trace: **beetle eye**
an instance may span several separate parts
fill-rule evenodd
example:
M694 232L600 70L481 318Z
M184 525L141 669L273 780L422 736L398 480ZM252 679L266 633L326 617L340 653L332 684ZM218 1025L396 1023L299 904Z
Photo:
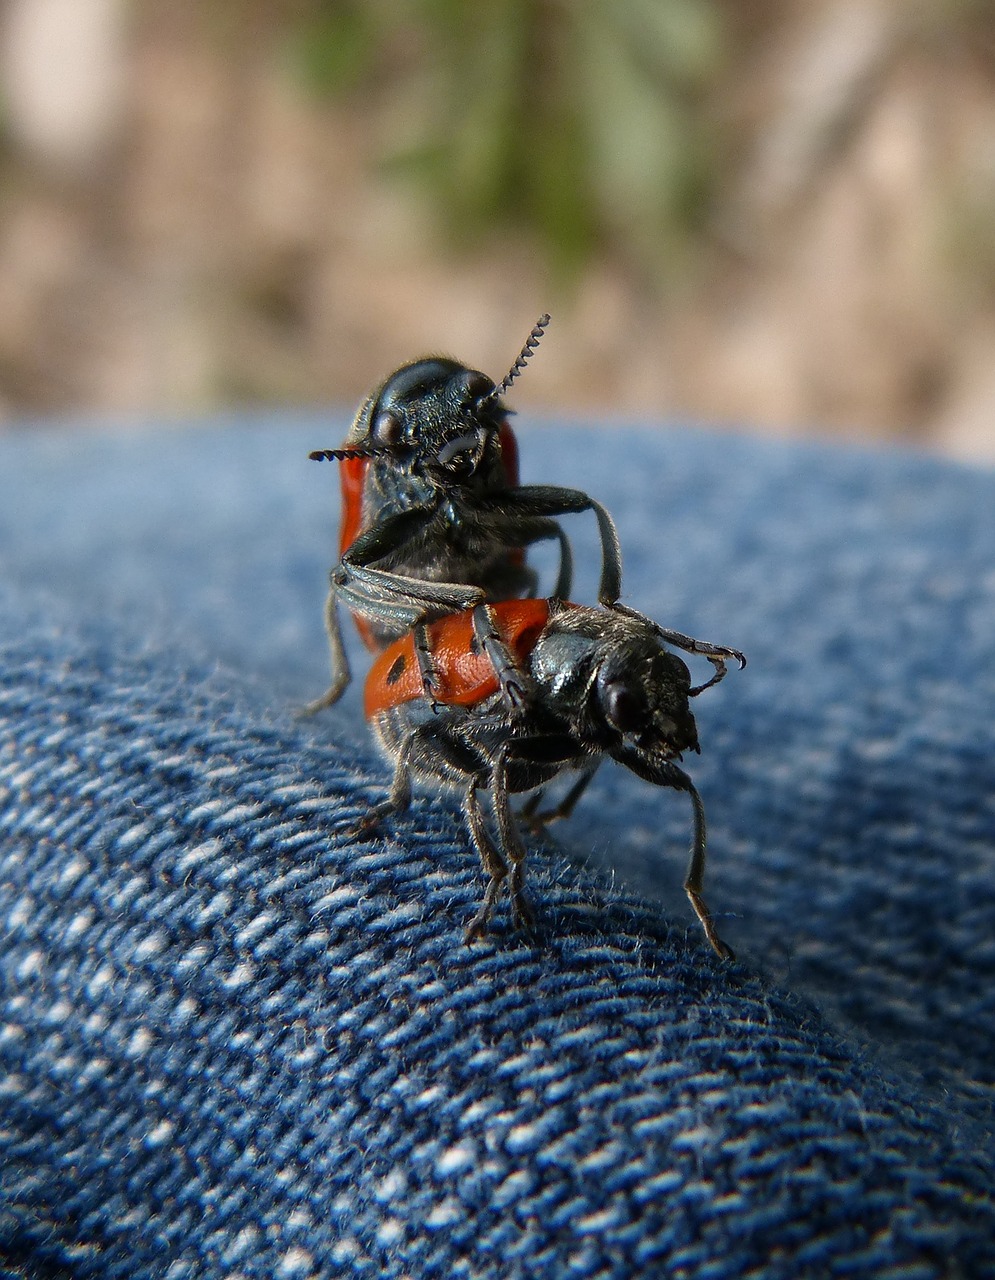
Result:
M479 401L494 391L494 384L486 375L478 371L466 370L461 374L462 384L462 389L466 399L471 402Z
M628 686L620 682L613 682L606 687L604 702L605 714L612 725L623 733L633 733L645 727L647 717L645 701Z
M403 435L403 426L397 415L389 411L382 411L377 417L373 425L373 436L377 444L390 447L394 447L401 443Z

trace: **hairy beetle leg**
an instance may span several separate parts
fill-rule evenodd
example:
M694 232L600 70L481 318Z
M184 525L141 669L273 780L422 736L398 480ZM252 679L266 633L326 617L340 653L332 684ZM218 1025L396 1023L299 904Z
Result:
M732 948L721 939L717 932L710 912L701 894L686 882L684 888L689 900L710 944L717 955L724 960L735 960L735 954Z
M498 680L502 698L513 717L520 717L526 713L534 698L535 692L533 681L521 668L511 650L500 635L495 625L490 608L485 604L476 607L472 614L473 635L477 643L490 661Z
M513 919L517 927L534 940L536 933L536 919L534 911L524 888L524 868L521 864L517 864L512 868L510 884L510 894Z
M516 925L532 936L535 932L535 915L524 889L526 851L510 810L507 786L507 746L498 753L491 767L489 780L486 776L474 778L465 794L463 807L472 839L489 879L481 905L465 932L465 942L470 943L487 934L490 919L504 882L508 881L512 913ZM480 788L489 785L493 810L498 830L498 841L494 841L487 829L478 794Z
M498 752L492 766L491 783L492 805L497 826L500 846L510 866L510 894L513 918L517 924L530 934L535 933L535 916L524 889L526 849L510 806L507 775L511 743L507 741Z
M341 697L351 680L351 673L343 642L337 607L337 588L332 585L327 596L324 613L325 629L328 640L331 674L329 687L321 697L307 704L296 713L296 718L307 718L335 704Z
M602 549L602 568L598 594L599 602L610 606L621 595L621 549L617 531L611 516L603 506L582 491L549 485L529 485L479 501L477 510L509 545L517 540L522 546L551 536L559 539L561 551L561 569L555 593L558 597L569 591L572 563L564 565L562 559L564 550L569 551L564 533L554 522L563 516L593 511L597 520Z
M464 940L468 944L487 935L490 918L504 881L508 874L507 863L488 832L477 792L482 780L478 778L470 784L464 796L463 809L473 843L489 878L483 901L464 934Z
M405 812L410 806L412 794L409 760L414 741L414 734L409 734L403 743L399 752L388 798L369 809L350 830L349 834L354 838L361 838L375 831L385 819Z
M518 816L525 822L527 828L537 835L542 836L547 834L546 829L551 823L569 818L593 778L598 766L585 769L563 797L554 807L546 810L539 809L544 794L542 790L535 792L522 807Z
M485 594L482 589L469 584L436 582L378 569L370 564L395 549L391 536L374 539L369 535L379 534L404 517L417 516L424 522L424 513L415 512L402 514L384 521L381 528L360 536L332 571L333 585L351 592L350 608L376 619L390 602L407 607L408 626L456 611L472 607L481 602Z
M718 935L712 916L705 902L702 891L706 851L706 828L704 807L697 789L687 779L687 786L683 788L688 792L692 801L694 821L694 832L691 856L684 884L685 892L710 944L717 955L724 960L735 960L735 953Z
M416 626L413 630L413 646L421 680L424 697L429 702L432 712L438 714L440 703L436 696L438 691L435 684L431 650L431 644L427 626L423 623Z

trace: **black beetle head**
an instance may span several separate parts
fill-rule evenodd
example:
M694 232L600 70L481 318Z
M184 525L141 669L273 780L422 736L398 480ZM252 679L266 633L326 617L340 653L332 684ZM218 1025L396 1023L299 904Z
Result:
M507 474L501 469L500 427L509 412L500 398L524 369L550 319L546 314L537 322L508 374L498 387L488 376L446 357L427 357L399 368L363 403L343 448L312 451L313 460L343 460L351 457L386 458L390 466L445 487L471 484L480 476L488 487Z
M365 408L366 437L354 443L390 457L397 465L425 475L439 483L450 485L470 482L496 447L498 429L506 411L495 393L495 384L485 375L446 358L432 356L403 367L389 377Z
M679 757L684 750L699 751L697 727L689 706L691 679L687 665L673 654L658 647L638 655L624 646L607 657L600 666L594 686L594 695L600 713L609 729L645 756L658 760Z

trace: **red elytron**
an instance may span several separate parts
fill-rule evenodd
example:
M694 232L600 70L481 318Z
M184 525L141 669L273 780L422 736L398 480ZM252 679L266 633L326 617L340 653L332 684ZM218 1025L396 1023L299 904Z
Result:
M475 642L473 614L468 610L427 625L428 647L431 658L433 696L443 706L475 706L500 690L499 676L489 655ZM374 662L365 684L364 708L367 719L402 703L426 696L412 632L391 644ZM550 617L550 602L545 599L528 598L488 606L489 617L516 666L524 668Z

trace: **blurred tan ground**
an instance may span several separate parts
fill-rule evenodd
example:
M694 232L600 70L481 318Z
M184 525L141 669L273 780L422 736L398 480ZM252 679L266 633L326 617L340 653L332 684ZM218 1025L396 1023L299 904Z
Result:
M552 310L555 320L514 401L529 411L681 417L787 432L915 441L962 457L995 461L995 16L986 5L938 4L931 23L909 23L910 6L884 0L756 3L717 104L739 141L694 261L663 294L608 245L569 290L554 286L540 253L525 235L493 237L471 255L446 245L413 190L385 177L374 161L395 121L389 107L319 103L305 94L272 54L272 34L286 5L248 4L238 39L211 39L190 0L127 5L123 0L6 0L0 32L0 70L6 125L0 192L0 415L8 421L49 413L184 414L233 403L353 403L395 365L427 351L446 351L500 378L541 310Z

